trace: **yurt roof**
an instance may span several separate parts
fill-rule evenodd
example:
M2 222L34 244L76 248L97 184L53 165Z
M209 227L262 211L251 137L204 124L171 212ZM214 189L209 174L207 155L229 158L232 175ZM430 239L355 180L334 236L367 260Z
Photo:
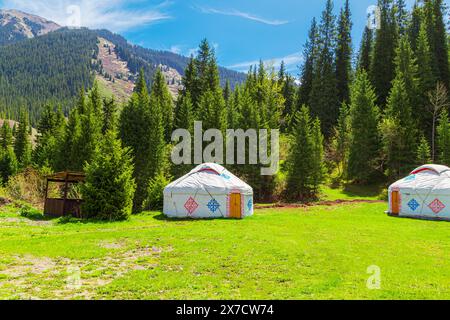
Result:
M438 194L448 194L450 191L450 168L442 165L424 165L412 171L410 175L396 182L390 186L390 190L400 189L409 192L418 192L421 190L427 194L431 195Z
M418 174L423 172L430 171L434 172L439 175L443 174L442 173L450 171L450 168L446 166L442 165L425 165L418 168L411 172L411 175Z
M221 165L212 163L206 163L198 166L184 176L169 184L164 191L165 193L180 194L192 194L193 192L197 194L227 194L233 191L244 193L253 193L252 188L246 183L234 175Z

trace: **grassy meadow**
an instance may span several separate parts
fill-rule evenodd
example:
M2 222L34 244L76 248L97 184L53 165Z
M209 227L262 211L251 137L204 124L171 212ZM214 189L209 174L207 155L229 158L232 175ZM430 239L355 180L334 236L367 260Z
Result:
M258 209L253 217L240 221L235 220L175 221L165 219L160 213L150 212L134 216L129 221L109 223L83 222L65 219L48 220L37 214L22 217L17 207L10 204L0 208L0 299L424 299L450 299L450 258L449 223L390 218L384 214L387 205L382 202L368 203L348 203L300 208L286 208ZM369 290L366 285L368 277L367 267L377 265L381 271L381 287L377 290ZM325 189L327 200L361 198L349 191Z

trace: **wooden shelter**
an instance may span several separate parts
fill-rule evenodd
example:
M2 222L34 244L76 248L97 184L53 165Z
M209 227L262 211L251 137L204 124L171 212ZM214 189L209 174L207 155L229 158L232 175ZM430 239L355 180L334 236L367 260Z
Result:
M67 172L60 172L46 177L46 192L45 199L44 214L56 217L59 217L67 215L71 215L78 218L82 218L81 207L82 199L68 199L69 188L71 184L76 184L81 183L85 181L85 174L78 172ZM49 187L49 183L56 183L63 184L62 192L63 194L62 198L49 198L48 195Z

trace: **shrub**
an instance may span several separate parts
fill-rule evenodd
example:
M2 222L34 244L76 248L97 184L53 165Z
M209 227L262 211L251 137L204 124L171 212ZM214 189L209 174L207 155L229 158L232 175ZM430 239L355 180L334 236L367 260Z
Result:
M163 193L164 189L170 182L168 178L164 174L160 173L155 178L150 181L148 191L148 196L146 201L144 205L146 209L151 210L163 210L163 204L164 198Z
M24 201L38 207L42 207L45 195L45 191L46 185L45 176L50 173L44 170L39 171L33 168L29 168L16 175L11 177L6 185L6 191L9 197L15 200Z
M133 167L129 153L129 149L122 148L120 140L118 140L113 132L108 132L105 136L104 140L101 145L95 152L92 161L85 166L86 180L81 189L84 201L82 207L83 215L92 218L102 220L123 220L128 218L132 210L133 200L135 189L135 182L133 178Z

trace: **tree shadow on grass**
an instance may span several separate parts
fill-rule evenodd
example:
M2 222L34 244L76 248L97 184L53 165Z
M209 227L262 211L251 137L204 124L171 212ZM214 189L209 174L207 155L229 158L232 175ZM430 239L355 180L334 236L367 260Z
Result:
M385 188L385 186L380 184L381 185L362 185L352 184L348 184L344 186L343 191L344 194L350 197L358 197L365 198L370 197L372 198L381 196Z

